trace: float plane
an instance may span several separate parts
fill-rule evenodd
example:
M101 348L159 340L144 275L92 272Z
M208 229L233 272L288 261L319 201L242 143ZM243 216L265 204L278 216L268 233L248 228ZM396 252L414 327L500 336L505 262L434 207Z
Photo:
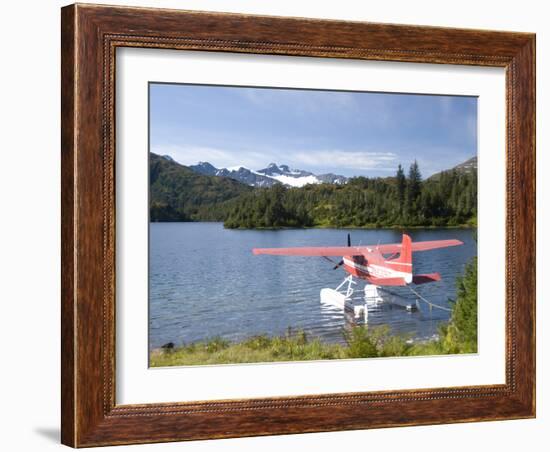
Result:
M354 277L366 281L365 292L365 299L379 300L377 288L381 286L406 286L410 284L421 284L439 281L441 277L439 273L419 274L413 274L413 265L412 256L414 252L425 251L461 245L464 243L456 239L412 242L411 237L403 233L401 243L356 246L352 246L350 234L348 234L347 246L309 247L279 248L255 248L251 251L256 255L313 256L323 257L334 264L334 269L342 267L350 275L335 289L321 289L321 302L343 308L350 299L353 292ZM342 258L337 264L329 258L337 256ZM340 289L348 282L347 290L341 293Z

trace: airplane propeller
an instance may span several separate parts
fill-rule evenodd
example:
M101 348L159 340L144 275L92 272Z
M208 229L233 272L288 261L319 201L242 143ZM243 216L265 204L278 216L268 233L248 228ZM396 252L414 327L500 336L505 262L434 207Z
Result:
M344 260L342 259L341 261L336 264L333 268L333 270L335 270L339 268L340 266L344 264ZM350 247L351 247L351 237L349 232L347 235L347 246Z

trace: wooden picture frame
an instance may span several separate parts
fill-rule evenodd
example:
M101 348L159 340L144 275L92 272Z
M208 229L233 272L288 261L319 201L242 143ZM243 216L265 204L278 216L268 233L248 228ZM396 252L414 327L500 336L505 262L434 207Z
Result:
M62 443L75 447L252 436L535 417L535 38L534 34L321 20L75 4L62 8L62 383ZM115 50L119 47L137 47L338 58L503 67L506 71L506 384L499 385L317 395L308 396L134 405L115 404L115 115Z

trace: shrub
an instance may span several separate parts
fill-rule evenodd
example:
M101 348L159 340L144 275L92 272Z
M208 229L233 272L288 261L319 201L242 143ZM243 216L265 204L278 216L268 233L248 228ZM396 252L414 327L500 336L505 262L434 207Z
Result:
M377 345L374 339L370 334L366 326L355 326L349 331L344 331L344 337L348 347L346 353L348 358L363 358L378 357L378 350Z

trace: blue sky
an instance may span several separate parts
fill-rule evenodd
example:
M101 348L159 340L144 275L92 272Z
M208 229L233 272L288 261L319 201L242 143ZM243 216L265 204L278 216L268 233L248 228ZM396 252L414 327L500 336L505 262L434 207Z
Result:
M244 166L258 170L272 162L310 171L318 174L330 172L344 175L387 176L393 174L400 162L406 169L415 158L424 177L441 170L450 168L477 154L477 98L473 97L282 89L166 84L150 84L150 151L163 155L167 154L184 165L195 164L199 161L207 161L218 167Z

